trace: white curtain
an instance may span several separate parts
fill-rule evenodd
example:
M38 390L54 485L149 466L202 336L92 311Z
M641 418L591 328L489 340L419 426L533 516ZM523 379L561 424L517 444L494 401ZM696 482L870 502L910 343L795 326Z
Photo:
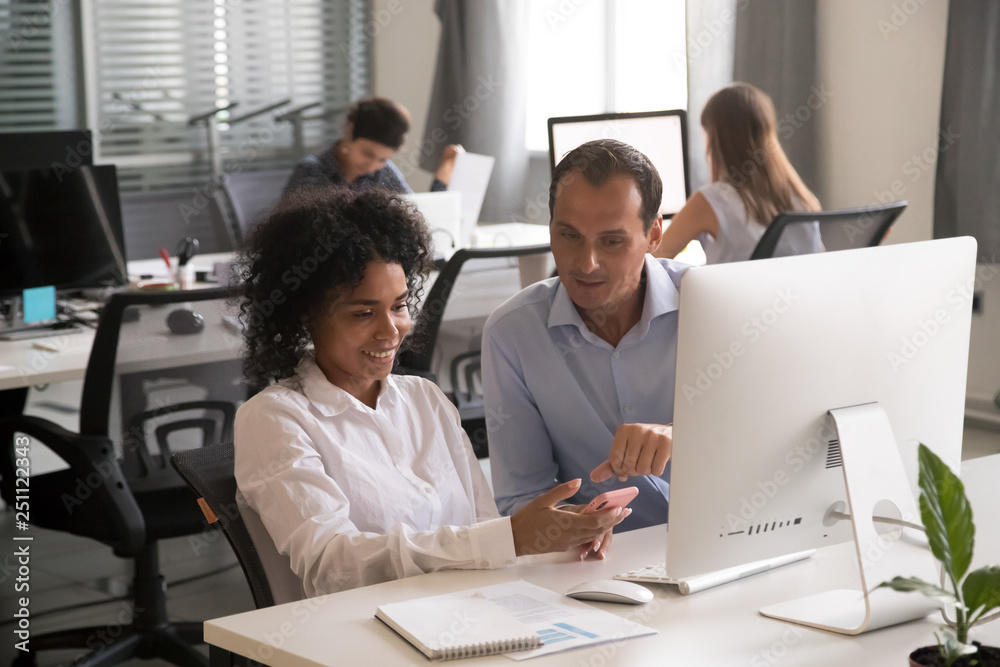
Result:
M687 12L688 128L691 193L710 182L710 175L705 155L705 141L700 122L701 111L709 97L716 91L733 81L735 31L737 0L687 0Z

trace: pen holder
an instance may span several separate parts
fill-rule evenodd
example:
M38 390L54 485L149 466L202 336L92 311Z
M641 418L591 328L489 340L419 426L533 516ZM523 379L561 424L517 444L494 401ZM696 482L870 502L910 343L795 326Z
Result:
M184 264L177 267L176 280L181 290L188 290L193 287L195 280L195 272L193 264Z

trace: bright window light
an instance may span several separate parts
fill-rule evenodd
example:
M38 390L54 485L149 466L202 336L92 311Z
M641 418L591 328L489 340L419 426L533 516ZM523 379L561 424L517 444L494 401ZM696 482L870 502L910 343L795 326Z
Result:
M525 142L529 151L548 151L547 122L548 117L687 108L687 95L685 48L685 0L590 0L586 2L568 2L564 0L537 0L529 4L527 96Z

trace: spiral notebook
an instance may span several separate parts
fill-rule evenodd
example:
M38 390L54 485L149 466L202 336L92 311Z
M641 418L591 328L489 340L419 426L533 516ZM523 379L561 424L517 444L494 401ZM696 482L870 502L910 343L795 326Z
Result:
M543 644L540 635L496 604L481 595L471 595L467 597L435 597L378 606L375 616L403 637L432 660L448 660L539 648Z

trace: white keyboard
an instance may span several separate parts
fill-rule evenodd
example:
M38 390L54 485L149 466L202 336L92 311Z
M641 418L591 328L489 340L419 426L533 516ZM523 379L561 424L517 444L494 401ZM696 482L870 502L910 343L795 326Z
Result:
M681 594L686 595L740 579L810 557L816 550L807 550L717 571L697 575L680 580L669 578L666 574L666 563L662 562L645 567L614 575L614 579L647 583L658 583L676 585Z
M639 582L652 583L676 583L676 581L667 577L665 561L651 565L632 570L622 574L618 574L613 577L616 579Z

